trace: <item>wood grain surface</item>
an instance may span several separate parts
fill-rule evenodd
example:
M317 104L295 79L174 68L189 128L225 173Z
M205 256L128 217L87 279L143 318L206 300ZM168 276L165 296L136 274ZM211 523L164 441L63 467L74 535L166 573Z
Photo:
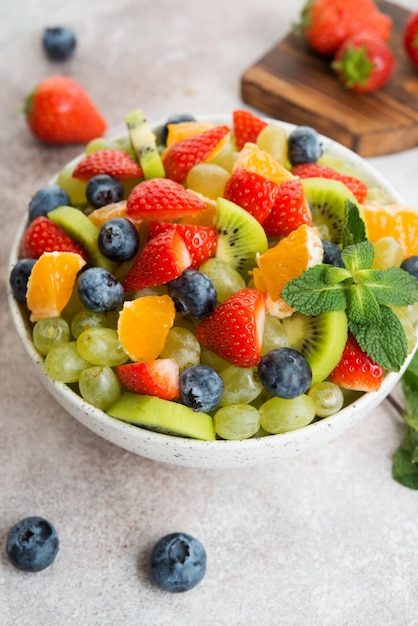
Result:
M393 20L393 31L389 44L395 56L395 70L389 82L380 90L370 94L360 94L348 91L341 86L330 66L330 62L312 52L296 34L290 33L253 65L245 71L241 78L241 93L243 101L249 105L272 117L296 124L303 124L312 126L322 133L340 142L364 157L370 157L403 151L418 145L418 69L414 67L407 57L402 44L402 29L409 12L393 3L381 1L377 3L382 11L390 15Z

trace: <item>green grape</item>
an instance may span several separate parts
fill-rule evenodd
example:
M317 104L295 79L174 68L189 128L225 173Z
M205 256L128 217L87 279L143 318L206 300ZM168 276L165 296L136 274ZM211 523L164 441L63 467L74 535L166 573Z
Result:
M98 137L88 142L85 148L85 154L88 155L93 153L99 151L107 149L114 148L114 142L106 138Z
M226 170L227 172L232 173L235 163L239 155L239 153L235 148L232 143L227 143L223 148L210 159L210 163L216 164Z
M402 246L398 240L391 236L387 236L379 239L374 243L375 256L372 264L373 269L386 270L394 266L400 266L404 256L404 252Z
M200 266L199 271L200 271L211 279L217 292L217 297L219 302L222 302L235 292L246 287L246 283L237 270L236 270L226 262L216 258L211 258L206 261Z
M231 365L219 373L224 383L224 392L220 402L220 406L224 406L249 403L257 398L263 390L263 386L258 377L256 368L243 368Z
M169 331L163 350L160 355L161 358L174 358L179 365L180 373L185 369L189 367L200 363L200 344L192 332L186 328L174 326Z
M72 206L79 206L87 203L85 192L86 188L86 182L72 178L72 175L74 168L73 166L66 166L59 172L56 183L60 186L69 194Z
M106 411L119 397L121 393L121 386L117 377L113 370L109 367L98 366L94 366L83 370L80 375L79 382L79 387L80 393L84 400L99 409Z
M74 338L77 339L81 333L85 330L89 328L102 327L107 327L108 323L106 315L103 313L94 312L86 310L80 312L75 315L71 322L71 332Z
M218 436L224 439L231 440L236 440L247 439L256 434L259 429L260 423L260 415L258 410L253 406L245 404L235 404L219 409L214 416L214 421L215 431Z
M283 166L287 166L288 161L287 158L287 137L286 132L283 127L275 124L269 124L263 128L259 134L256 141L258 147L268 153Z
M343 407L344 401L344 396L340 387L331 382L323 381L311 387L308 392L308 396L314 401L316 409L316 415L319 417L327 417L336 413Z
M46 356L45 361L45 369L48 376L54 380L65 383L73 383L78 382L81 372L92 365L78 353L76 341L69 341L71 342L59 343L52 347Z
M281 320L268 313L266 315L265 322L262 345L262 355L264 355L271 350L283 347L289 347L289 342L288 337Z
M264 430L272 434L276 434L283 433L301 428L309 424L315 418L316 412L315 402L307 394L303 394L293 399L286 399L275 397L268 400L260 407L260 411L261 425Z
M186 180L186 186L191 189L207 197L215 200L219 197L223 197L225 186L227 181L231 174L221 166L214 163L199 163L189 170Z
M77 348L81 356L92 364L97 365L113 367L127 362L130 359L123 349L119 342L117 330L108 328L97 327L84 330L79 336L77 340Z
M200 363L212 367L215 371L219 373L231 364L221 357L220 357L210 350L203 346L201 346L201 352Z
M66 342L70 341L70 328L68 323L60 316L56 316L46 319L39 320L33 327L33 340L35 347L42 355L46 355L54 345L62 342Z

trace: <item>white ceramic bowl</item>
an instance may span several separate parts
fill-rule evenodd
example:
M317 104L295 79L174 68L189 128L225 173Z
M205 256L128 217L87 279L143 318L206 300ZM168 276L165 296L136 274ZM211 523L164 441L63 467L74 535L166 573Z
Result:
M162 434L131 425L110 417L86 402L66 385L52 380L45 372L42 359L34 347L27 315L23 307L17 302L9 290L9 303L11 314L19 336L43 384L63 408L85 426L98 435L120 447L139 455L155 460L181 466L204 468L237 468L269 463L282 458L300 454L313 447L330 441L357 424L383 401L397 383L407 364L399 374L391 373L386 376L379 390L365 394L333 416L321 420L296 431L240 441L201 441ZM346 147L326 137L322 137L324 152L331 153L358 170L367 185L381 189L388 202L401 202L399 195L374 168ZM10 257L10 271L18 259L19 245L26 223L26 215L14 239ZM201 121L211 121L217 124L231 124L230 117L200 116ZM265 118L270 122L280 123L289 133L294 125Z

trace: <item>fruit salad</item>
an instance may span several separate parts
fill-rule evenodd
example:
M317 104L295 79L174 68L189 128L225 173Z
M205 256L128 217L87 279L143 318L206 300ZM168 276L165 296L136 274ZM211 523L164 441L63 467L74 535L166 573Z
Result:
M27 318L34 343L49 378L68 385L77 395L112 418L169 435L207 440L236 440L275 435L298 429L335 414L363 393L377 391L388 372L398 372L415 347L418 293L417 231L418 210L389 203L382 190L371 187L353 167L324 150L321 136L310 126L288 127L243 110L234 111L228 124L199 121L188 115L173 116L156 128L151 128L140 109L126 115L127 135L113 140L99 138L91 141L78 159L64 167L53 182L37 191L30 203L17 261L10 273L11 290Z

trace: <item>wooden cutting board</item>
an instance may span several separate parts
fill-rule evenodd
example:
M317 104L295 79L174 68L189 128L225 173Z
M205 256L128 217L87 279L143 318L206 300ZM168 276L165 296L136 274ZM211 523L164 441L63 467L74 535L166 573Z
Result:
M407 58L402 41L402 29L409 12L403 8L381 0L378 4L381 11L391 16L393 20L393 31L389 45L395 54L396 64L392 77L383 89L370 94L359 94L345 90L338 81L328 61L313 53L296 34L290 33L241 76L241 94L244 102L272 117L299 125L308 125L348 147L364 157L368 157L398 152L418 145L418 71Z

